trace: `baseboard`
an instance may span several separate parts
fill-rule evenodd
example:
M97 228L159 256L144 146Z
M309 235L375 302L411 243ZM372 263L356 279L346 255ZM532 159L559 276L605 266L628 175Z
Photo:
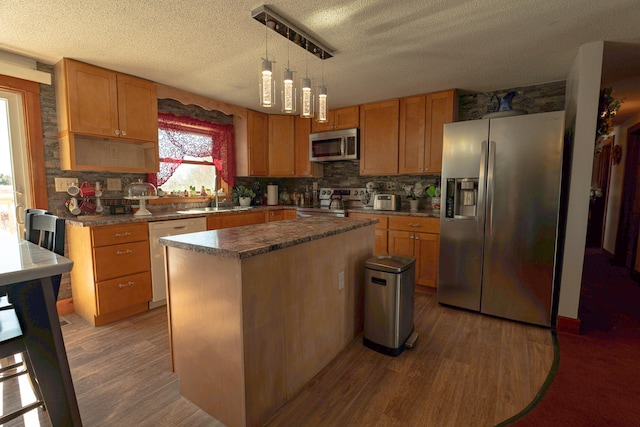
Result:
M58 300L56 303L56 308L59 315L63 315L68 314L74 312L73 298L68 298L66 299Z
M568 317L558 316L557 320L556 329L559 332L570 333L578 335L580 334L580 319L566 318Z

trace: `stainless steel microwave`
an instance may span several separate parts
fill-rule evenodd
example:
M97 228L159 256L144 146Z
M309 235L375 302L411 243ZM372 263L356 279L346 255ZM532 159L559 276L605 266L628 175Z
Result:
M315 133L311 133L309 137L310 145L310 161L315 162L321 162L347 160L355 160L359 159L359 134L357 128Z

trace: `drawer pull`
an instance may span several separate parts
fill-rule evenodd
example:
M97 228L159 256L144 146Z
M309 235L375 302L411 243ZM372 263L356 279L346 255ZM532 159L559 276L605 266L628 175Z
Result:
M126 237L131 235L131 233L127 231L128 232L120 233L115 233L115 237Z
M408 225L411 227L420 227L420 224L418 223L409 223Z
M133 253L133 250L129 249L128 249L124 251L117 250L116 253L118 255L128 254Z
M136 282L130 281L125 284L122 283L118 284L119 288L123 288L127 286L132 286Z

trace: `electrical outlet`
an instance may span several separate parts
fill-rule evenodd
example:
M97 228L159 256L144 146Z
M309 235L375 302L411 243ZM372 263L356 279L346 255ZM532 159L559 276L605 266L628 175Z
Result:
M343 290L344 288L344 271L340 271L338 275L338 290Z
M69 187L73 185L78 186L78 179L76 178L70 178L56 177L55 180L55 191L58 192L66 192Z
M119 178L107 178L107 191L120 191L122 190L122 186L121 179Z
M387 182L385 185L385 189L389 191L393 191L394 189L394 183L392 182Z
M117 159L119 156L118 147L115 145L110 145L109 148L109 154L111 159Z

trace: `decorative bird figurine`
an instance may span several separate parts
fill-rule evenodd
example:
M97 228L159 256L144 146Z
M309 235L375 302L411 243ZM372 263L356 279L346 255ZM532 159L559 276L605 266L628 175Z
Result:
M512 110L512 101L515 96L519 93L515 91L510 91L512 92L508 92L505 96L501 98L496 95L492 95L491 102L493 102L493 99L496 98L498 102L498 109L495 111L508 111Z

